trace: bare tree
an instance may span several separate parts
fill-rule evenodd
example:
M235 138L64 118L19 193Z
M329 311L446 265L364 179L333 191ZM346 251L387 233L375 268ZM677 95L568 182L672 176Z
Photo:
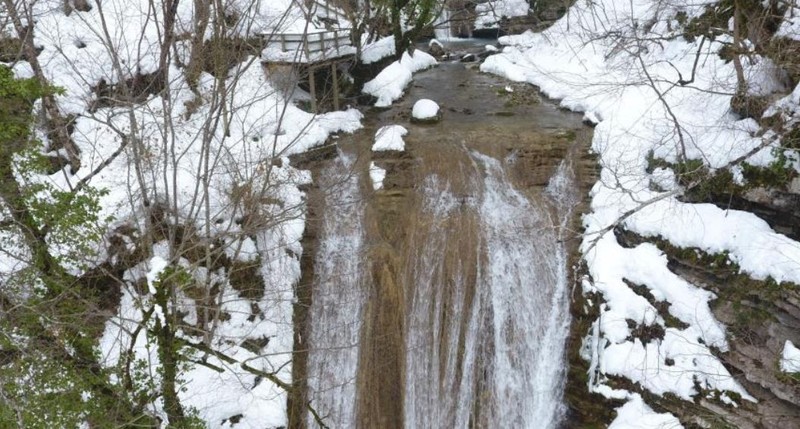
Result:
M81 249L103 245L101 252L82 255L79 268L68 267L52 246L57 224L41 218L32 200L16 195L29 191L40 197L41 189L5 181L2 192L4 232L19 245L8 253L24 267L13 281L20 285L20 294L4 296L3 311L7 314L56 302L71 302L71 310L52 314L53 323L33 324L39 339L52 339L65 347L47 351L48 357L65 357L78 378L85 370L95 374L90 395L121 403L116 422L150 424L156 416L179 428L196 424L196 411L188 408L180 393L188 370L199 365L221 373L263 381L285 391L293 390L285 368L291 360L291 350L270 347L258 324L291 325L284 312L291 309L291 278L273 286L262 274L287 258L287 249L298 247L290 225L304 219L304 203L295 188L304 175L282 160L307 138L306 133L316 126L313 115L302 115L293 104L294 87L278 88L265 81L259 53L286 21L301 18L307 31L309 17L290 9L264 27L261 2L143 1L124 11L115 3L97 1L91 4L59 3L60 13L66 13L90 33L86 36L99 46L93 66L109 72L99 77L57 44L55 57L70 66L78 88L91 88L91 98L72 129L67 129L53 90L40 94L45 115L51 144L63 137L72 165L71 171L59 171L64 189L56 190L68 201L83 203L94 234L81 239ZM39 64L33 36L39 29L31 2L4 0L39 86L49 88L46 65ZM96 343L109 316L119 309L129 311L111 318L121 335L111 347L119 356L111 363L96 355ZM111 223L95 217L105 192L94 187L105 183L127 184L126 189L114 188L120 215ZM18 404L19 392L0 389L19 427L31 422ZM8 178L24 170L10 158L28 147L20 144L20 151L4 153L2 163ZM44 302L30 300L31 286L42 279L52 289ZM231 317L252 319L254 328L234 331L224 326ZM133 16L142 24L138 34L120 32L119 23ZM158 361L155 366L141 355L141 341L152 342ZM94 321L91 335L77 328L86 316ZM36 356L17 343L10 356ZM102 288L106 301L95 302L90 286ZM48 179L47 175L31 171L32 182ZM156 402L163 402L163 416L154 411ZM250 314L233 313L247 307ZM19 334L34 337L34 330Z

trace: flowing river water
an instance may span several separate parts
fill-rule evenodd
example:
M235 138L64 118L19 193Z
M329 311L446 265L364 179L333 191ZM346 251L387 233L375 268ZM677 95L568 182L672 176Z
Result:
M318 416L329 428L555 428L564 416L565 344L569 329L570 252L574 251L574 224L585 189L585 152L591 131L581 125L580 116L560 110L551 102L539 100L534 89L477 72L476 64L446 63L417 75L404 98L389 110L367 114L365 130L338 140L336 156L310 162L315 184L309 191L309 223L304 244L306 250L295 347L297 355L293 371L304 398L316 411L290 417L290 426L316 428ZM405 153L370 152L377 127L396 123L408 128ZM430 125L409 123L410 106L420 98L434 99L443 108L442 122ZM387 171L383 189L373 190L368 171L371 161Z

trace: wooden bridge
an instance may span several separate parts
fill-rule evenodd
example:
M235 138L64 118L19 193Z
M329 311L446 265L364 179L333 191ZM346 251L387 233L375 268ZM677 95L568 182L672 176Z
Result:
M281 52L289 54L286 58L292 62L315 63L354 55L356 49L352 46L349 29L310 33L283 33L272 35L267 45L268 48L272 46L279 47Z
M343 62L352 61L356 53L356 48L352 45L350 29L342 27L342 23L347 23L347 17L342 11L321 0L313 0L305 3L304 9L309 18L326 27L326 31L318 31L319 25L311 26L312 30L301 33L284 33L270 34L266 39L264 61L273 64L301 65L307 72L313 112L318 113L315 74L319 69L330 67L330 73L333 83L333 106L335 110L339 109L338 65Z

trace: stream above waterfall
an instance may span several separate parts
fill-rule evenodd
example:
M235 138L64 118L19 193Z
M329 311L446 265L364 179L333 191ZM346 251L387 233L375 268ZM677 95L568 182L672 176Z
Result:
M477 71L477 63L443 62L437 67L417 74L403 99L387 110L368 112L361 132L338 137L336 157L308 163L316 183L308 193L309 212L303 270L303 315L296 329L303 334L303 347L296 348L295 377L303 377L304 401L310 402L318 414L293 419L292 427L316 427L317 416L330 427L407 428L556 428L564 415L565 342L569 332L569 290L573 281L569 262L575 246L574 225L586 190L586 153L592 130L582 125L581 116L561 110L528 85L511 83ZM397 124L408 128L404 152L370 152L377 128ZM438 102L443 116L437 124L410 123L411 105L423 97ZM382 188L374 191L369 172L371 162L387 171ZM471 49L485 41L469 41L454 49Z

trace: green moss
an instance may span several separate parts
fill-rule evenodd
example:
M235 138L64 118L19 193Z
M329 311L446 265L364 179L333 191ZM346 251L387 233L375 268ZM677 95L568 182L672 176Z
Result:
M790 130L783 135L782 146L786 148L796 150L800 150L800 123L796 123Z
M788 385L793 386L800 389L800 373L794 372L796 373L789 373L785 372L779 368L776 368L776 378L781 382Z
M707 38L714 39L726 32L728 22L733 16L733 0L724 0L707 6L704 12L699 16L691 19L685 24L684 33L684 38L688 41L692 42L697 37L704 36Z
M758 167L743 163L742 168L743 175L746 180L745 188L760 187L774 187L772 188L784 187L795 177L797 176L797 172L790 165L784 151L777 151L777 157L771 164L765 167Z
M729 169L725 169L714 171L705 166L702 160L688 160L682 163L672 163L654 157L652 153L647 156L648 163L647 172L652 173L655 168L668 168L674 172L680 185L686 187L684 195L686 200L694 202L724 201L729 200L731 196L741 196L749 190L762 187L784 189L798 174L788 161L784 150L778 149L776 153L776 159L766 167L754 166L747 163L740 163L744 184L739 184L734 181L733 175Z
M684 11L678 11L675 16L675 20L682 26L685 26L688 21L688 14Z
M735 338L757 338L751 331L756 327L763 326L764 323L774 320L774 302L786 299L788 294L794 293L799 286L788 283L779 283L770 277L763 280L754 279L741 272L741 268L731 260L728 252L709 253L697 248L683 248L675 246L661 238L646 238L624 231L616 235L628 244L636 244L646 241L654 244L666 254L671 263L692 271L719 287L713 288L718 300L711 302L712 310L722 304L729 304L734 311L734 319L728 328Z

